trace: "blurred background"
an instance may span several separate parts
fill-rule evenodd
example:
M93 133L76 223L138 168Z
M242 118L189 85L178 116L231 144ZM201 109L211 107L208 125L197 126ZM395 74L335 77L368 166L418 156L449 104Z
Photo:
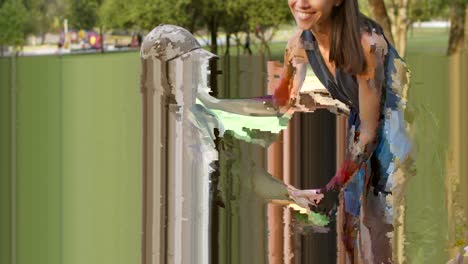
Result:
M296 28L286 1L257 0L0 0L0 264L142 263L143 197L142 167L143 107L139 81L141 72L139 48L145 35L158 24L173 24L181 26L191 31L204 48L220 56L217 66L220 73L216 79L216 97L233 98L259 96L267 93L267 61L282 61L286 42ZM408 63L412 74L411 85L408 94L410 116L418 149L417 174L408 184L404 221L405 263L445 263L456 256L468 243L468 174L467 108L464 99L468 99L468 22L466 18L467 0L359 0L361 11L381 24L387 37ZM282 263L283 255L268 255L266 245L250 248L240 245L241 237L231 243L221 241L215 263L246 263L234 255L262 253L273 263ZM337 122L331 113L319 113L314 116L304 114L294 122L303 123L304 131L327 139L327 129L336 129ZM303 148L336 147L337 143L334 138L329 142L312 139L302 142ZM317 248L321 240L309 241L302 237L303 256ZM327 164L326 176L333 173L336 165L335 161ZM326 163L322 156L311 163L319 166ZM311 175L319 169L300 167ZM337 260L333 258L313 263L333 263ZM337 154L332 152L329 157L335 159ZM228 230L243 229L240 225Z

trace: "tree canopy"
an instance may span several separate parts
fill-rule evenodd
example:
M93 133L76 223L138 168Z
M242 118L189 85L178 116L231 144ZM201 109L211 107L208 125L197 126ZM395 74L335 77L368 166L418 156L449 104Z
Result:
M58 31L63 19L68 19L71 28L90 30L96 27L101 27L107 30L117 29L122 30L147 31L162 23L169 24L176 24L186 28L192 32L200 31L208 34L211 40L211 50L217 53L217 36L220 31L226 32L228 42L231 36L235 36L237 46L240 42L239 33L253 34L260 42L260 51L269 53L268 45L280 25L293 21L287 3L274 0L174 0L170 1L162 0L0 0L0 25L2 29L0 33L0 45L22 45L27 34L41 35L44 39L45 33L52 31ZM381 22L389 18L393 28L401 28L400 24L409 26L413 22L435 19L453 20L461 15L455 16L454 5L461 6L466 4L467 0L359 0L362 12L375 17L377 5L387 6L387 10L377 17L377 21ZM401 9L405 9L404 14L400 14ZM399 3L406 3L402 8ZM387 25L388 31L391 26Z
M5 0L0 7L0 45L7 45L18 46L23 44L24 40L24 35L27 28L28 17L27 12L25 7L21 1L9 0Z

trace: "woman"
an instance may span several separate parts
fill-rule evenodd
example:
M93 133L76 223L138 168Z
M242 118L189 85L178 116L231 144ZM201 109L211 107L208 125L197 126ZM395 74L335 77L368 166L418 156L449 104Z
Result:
M393 230L392 199L396 197L395 192L401 193L400 185L392 182L401 183L404 178L401 174L402 164L409 162L410 142L407 138L403 113L405 108L405 94L408 87L408 73L406 65L385 37L380 26L360 13L357 0L288 0L288 4L300 30L290 40L286 49L284 71L273 97L276 105L284 109L293 103L305 71L299 60L305 57L319 79L334 98L346 104L350 109L348 124L348 145L346 158L341 167L327 185L320 189L306 190L298 190L289 186L289 195L298 202L306 199L312 206L312 210L325 211L331 215L337 200L337 193L343 189L344 203L344 223L342 227L343 241L349 259L353 261L355 249L359 249L359 255L365 263L392 263L392 243L391 238Z

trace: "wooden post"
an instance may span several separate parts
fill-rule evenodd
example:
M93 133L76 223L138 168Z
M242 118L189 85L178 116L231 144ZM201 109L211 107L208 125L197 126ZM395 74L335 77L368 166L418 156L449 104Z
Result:
M163 102L167 101L162 92L161 81L161 63L159 60L145 59L142 62L141 93L143 101L143 185L142 250L142 264L166 263L165 255L166 239L165 229L166 219L166 177L162 176L166 174L166 155L165 155L167 144L165 140L167 134L166 127L166 109Z
M345 158L346 151L347 125L347 120L346 116L337 116L336 123L337 121L336 130L336 169L338 170ZM339 206L337 212L337 219L336 223L337 231L337 264L346 264L346 251L345 246L342 241L342 227L344 223L343 215L344 213L344 209L343 204L344 200L342 194L340 197Z
M218 159L213 140L207 143L204 135L212 133L214 128L209 124L200 125L193 113L196 98L201 89L208 86L209 59L216 56L201 49L194 37L185 29L170 25L161 25L153 30L145 39L142 46L143 72L141 78L141 91L143 96L144 130L143 148L144 152L143 188L144 190L142 263L147 264L165 263L170 264L195 263L209 263L209 190L211 169L208 165ZM159 40L165 42L165 46L160 44ZM185 41L181 42L180 37L185 37Z
M283 235L284 231L283 218L283 209L282 205L270 204L268 206L268 228L269 232L268 245L269 264L283 264L284 239ZM285 159L283 149L283 138L284 134L280 133L277 140L268 147L268 167L267 171L276 178L283 181L283 162ZM281 63L275 62L267 62L267 68L269 80L268 85L268 93L273 94L277 81L273 76L281 74L282 67Z

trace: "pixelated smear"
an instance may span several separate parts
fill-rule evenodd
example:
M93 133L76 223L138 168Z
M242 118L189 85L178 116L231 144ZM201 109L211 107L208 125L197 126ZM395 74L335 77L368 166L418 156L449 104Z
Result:
M244 102L215 99L209 95L208 79L209 73L208 62L214 55L199 48L198 43L184 38L185 31L173 26L159 26L146 37L142 49L144 68L143 77L148 76L142 83L142 90L153 96L158 111L154 112L154 122L159 123L148 136L159 136L147 142L160 142L161 146L155 145L153 151L157 156L147 163L158 162L164 170L146 175L167 183L156 187L167 202L167 212L160 216L160 225L166 221L167 238L159 243L166 251L157 256L164 261L180 263L207 263L210 249L208 220L210 200L224 205L229 211L228 221L242 215L241 222L248 215L259 216L243 212L245 210L262 211L269 199L288 199L285 185L276 180L261 167L262 149L255 150L259 155L251 156L251 151L238 155L243 148L250 148L254 146L242 146L234 138L266 146L274 140L278 133L285 128L285 123L280 116L261 100L250 99ZM261 245L264 219L255 218L251 224L254 241ZM217 185L211 186L210 174L214 172L214 164L220 164L217 170L220 174ZM219 191L215 197L209 198L209 187ZM256 263L262 262L263 256L249 256ZM216 150L217 144L223 144L221 158ZM242 194L238 196L231 190L235 185ZM195 247L190 244L194 241L198 241ZM218 143L218 137L223 137L222 141ZM188 234L182 230L191 230ZM231 148L229 144L238 145ZM238 181L237 185L231 181ZM245 246L249 245L246 240Z
M232 132L235 137L244 141L261 145L261 146L266 147L276 140L278 133L287 128L286 127L285 122L280 120L278 117L261 117L245 116L219 110L212 110L226 131ZM287 120L287 117L283 118Z
M162 61L167 61L176 58L176 57L187 53L193 50L202 48L190 32L183 28L172 25L160 25L146 35L141 48L141 57L144 59L154 56Z
M220 226L218 239L222 239L224 248L210 249L220 251L219 260L235 263L265 263L265 255L253 253L252 247L264 252L267 246L264 237L267 229L264 212L267 203L290 204L284 184L265 170L265 148L275 141L291 120L291 115L280 115L270 106L268 97L252 99L218 99L210 96L208 60L216 56L203 50L195 43L188 45L178 37L166 44L172 50L165 54L159 41L146 46L142 56L147 59L153 58L160 62L156 68L161 69L163 83L154 87L156 92L163 97L175 124L176 139L172 142L179 146L179 158L184 164L176 181L169 182L169 187L177 189L179 197L173 196L176 203L181 203L178 213L170 217L170 228L176 227L178 231L192 228L192 237L184 241L201 241L194 249L186 242L173 240L168 252L191 252L182 254L181 261L195 255L194 262L201 263L207 259L209 239L204 232L209 232L205 217L208 211L215 210ZM427 103L435 100L422 97L420 92L411 94L409 82L410 78L406 63L394 57L393 64L387 68L387 86L393 91L389 94L384 131L388 139L384 147L389 148L396 158L388 162L385 172L394 176L384 184L392 193L389 203L394 203L393 208L384 208L383 217L395 227L392 233L378 235L389 237L395 247L393 253L397 263L417 263L444 259L446 254L428 250L436 247L440 248L447 241L440 237L445 229L437 224L447 221L444 205L444 192L421 179L426 174L440 186L447 184L451 196L447 197L450 215L460 216L461 182L460 176L453 173L446 177L444 138L445 134L441 132L448 125L439 111ZM307 76L302 80L304 84L297 92L294 106L297 111L308 112L316 111L314 102L318 102L331 112L338 114L348 114L349 110L344 104L332 98L314 76ZM292 210L296 220L312 228L314 232L326 232L327 219L292 205L286 210ZM194 186L203 186L202 190L212 189L210 200L201 194L193 200L189 189L177 188L173 184L181 184L190 178ZM464 232L452 230L463 230L464 220L455 220L450 235L453 246L459 247L466 244ZM375 239L363 228L363 235L369 237L361 246L369 249ZM416 157L412 143L425 152ZM217 209L207 208L210 201L217 205ZM374 261L371 256L362 256L370 262ZM219 173L218 177L207 177L211 173ZM447 162L458 162L452 156ZM431 152L434 148L431 142L436 142L436 151ZM418 79L415 86L426 80ZM406 132L411 138L401 137ZM455 143L451 143L451 148L456 150ZM292 259L293 253L284 258ZM438 199L429 198L429 193ZM411 178L416 172L419 177ZM415 159L417 170L413 168ZM166 76L169 81L164 85ZM439 205L437 210L432 204Z

